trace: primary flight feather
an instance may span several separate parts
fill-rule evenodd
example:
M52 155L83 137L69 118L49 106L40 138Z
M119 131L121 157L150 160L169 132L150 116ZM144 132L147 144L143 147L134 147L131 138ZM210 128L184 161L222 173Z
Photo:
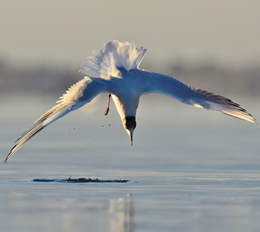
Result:
M140 96L150 93L159 93L167 95L187 104L226 114L249 122L256 123L254 118L244 109L238 104L225 97L200 89L194 88L171 77L166 75L145 71L138 68L146 52L146 49L136 48L135 43L112 41L105 44L102 50L92 52L93 56L86 58L85 62L82 66L80 72L87 75L81 80L69 88L63 96L57 102L58 104L44 114L26 131L16 140L14 146L6 157L5 162L25 143L37 133L53 122L62 117L71 111L75 110L92 101L95 97L101 93L107 93L112 97L125 129L129 136L132 145L133 132L136 126L136 122L135 118Z

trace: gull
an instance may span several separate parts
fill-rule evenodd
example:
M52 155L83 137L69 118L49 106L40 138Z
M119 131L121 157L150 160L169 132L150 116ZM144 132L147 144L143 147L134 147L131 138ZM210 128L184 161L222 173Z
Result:
M111 96L122 121L123 126L129 136L131 145L133 144L133 133L136 126L136 113L139 102L140 96L151 93L158 93L167 95L189 105L218 112L253 123L257 121L244 109L238 104L225 97L197 88L192 87L172 77L166 75L139 69L139 65L143 58L147 50L142 47L136 49L135 43L112 41L104 44L103 49L97 51L93 51L93 55L85 59L85 63L81 67L80 72L86 75L83 79L70 87L60 98L55 106L45 113L27 130L15 141L15 144L7 156L4 162L6 163L10 158L19 148L36 134L49 125L58 119L92 101L98 95L102 93L108 93L108 105L104 115L108 114L109 108L110 98Z

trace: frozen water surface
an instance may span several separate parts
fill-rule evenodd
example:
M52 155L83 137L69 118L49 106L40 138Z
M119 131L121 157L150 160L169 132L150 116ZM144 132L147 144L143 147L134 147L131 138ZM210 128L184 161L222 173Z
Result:
M141 100L137 118L137 128L134 135L134 147L130 146L128 136L122 127L119 116L112 105L108 116L103 116L106 105L106 100L99 102L98 107L92 106L71 114L49 126L26 144L15 154L7 164L0 164L0 231L71 231L122 231L126 232L141 231L193 231L227 231L231 232L248 231L260 231L260 176L259 139L260 135L258 126L216 113L187 106L164 96L155 95L151 101L146 95ZM41 115L53 105L53 100L28 97L8 99L1 103L2 113L0 117L1 131L0 149L3 162L15 139ZM67 179L69 178L98 178L102 180L130 180L125 183L73 183L51 182L34 182L33 179ZM260 118L256 102L232 97L258 119Z

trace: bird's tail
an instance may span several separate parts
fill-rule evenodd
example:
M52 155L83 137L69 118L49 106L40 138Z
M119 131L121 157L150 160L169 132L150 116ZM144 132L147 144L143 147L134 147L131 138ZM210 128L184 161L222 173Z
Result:
M10 158L19 148L36 134L46 127L47 126L56 120L65 115L70 111L70 106L65 106L62 104L58 104L44 114L27 130L15 141L15 144L12 149L11 149L4 162L6 163Z
M85 74L90 77L94 77L109 78L112 76L117 77L118 72L118 68L123 68L128 71L132 69L137 69L145 54L146 50L143 48L137 49L134 43L113 41L104 44L103 49L97 51L93 51L93 56L89 57L84 60L86 61L82 66L80 72Z

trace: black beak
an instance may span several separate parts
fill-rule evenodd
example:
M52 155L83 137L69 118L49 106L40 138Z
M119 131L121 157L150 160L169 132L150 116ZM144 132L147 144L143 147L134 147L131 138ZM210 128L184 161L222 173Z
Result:
M136 127L136 125L135 116L128 116L124 118L123 121L123 125L124 125L127 132L130 138L130 143L132 147L133 143L133 132Z

